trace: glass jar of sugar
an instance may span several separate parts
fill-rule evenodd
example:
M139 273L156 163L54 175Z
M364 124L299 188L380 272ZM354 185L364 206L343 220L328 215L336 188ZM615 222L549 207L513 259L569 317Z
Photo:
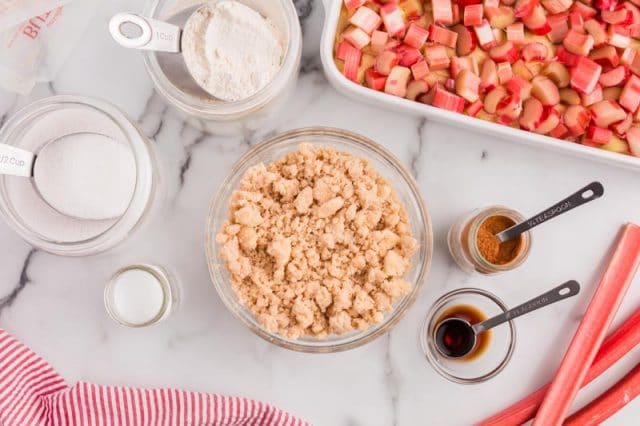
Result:
M58 255L79 256L95 254L111 248L125 240L147 220L152 206L157 202L158 176L152 145L131 120L118 109L109 103L96 99L74 96L53 96L31 104L16 113L0 130L0 143L10 145L36 154L34 171L43 170L50 174L43 181L49 184L55 173L65 173L71 169L83 171L81 164L86 158L75 158L74 153L83 152L73 149L73 143L87 143L106 140L118 145L130 161L126 163L106 164L94 172L99 176L87 176L87 181L108 184L110 180L125 188L127 198L116 215L98 219L82 216L71 216L64 213L65 207L76 208L79 200L88 195L77 192L79 187L83 191L90 190L91 186L79 185L67 181L64 188L47 188L47 193L62 197L55 209L43 195L45 191L36 185L37 179L0 174L0 211L9 225L23 238L35 247ZM38 168L39 161L44 161L44 147L63 140L65 144L58 144L49 157L50 163ZM113 211L111 204L116 195L91 198L103 202L102 208ZM42 152L43 160L37 157Z
M157 91L168 104L172 106L193 126L200 130L216 134L228 135L257 129L276 114L293 92L298 78L302 48L302 36L297 13L292 0L236 0L256 11L273 24L281 38L282 46L284 50L280 69L266 86L248 98L235 101L223 101L214 99L201 88L192 77L184 62L183 55L150 51L145 51L144 56L145 65ZM168 22L182 28L191 14L208 1L194 0L148 0L143 15Z

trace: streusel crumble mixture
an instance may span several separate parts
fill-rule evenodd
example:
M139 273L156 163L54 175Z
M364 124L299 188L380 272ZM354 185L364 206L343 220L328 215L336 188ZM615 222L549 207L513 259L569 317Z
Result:
M301 144L298 149L269 165L259 164L250 168L231 197L229 216L216 238L221 247L221 256L230 274L233 287L243 305L250 309L266 329L292 339L307 336L323 338L328 335L366 329L373 324L381 322L396 300L410 291L411 284L402 278L410 267L410 259L419 246L412 235L406 212L389 183L378 174L367 161L333 149Z

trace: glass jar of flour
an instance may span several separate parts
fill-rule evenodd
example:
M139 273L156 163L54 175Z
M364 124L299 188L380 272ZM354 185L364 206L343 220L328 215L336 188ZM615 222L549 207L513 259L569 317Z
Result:
M257 12L272 23L280 38L283 52L280 69L267 85L249 97L233 101L225 101L214 98L200 87L193 78L181 54L150 51L145 51L144 56L145 65L157 91L168 104L172 106L192 125L202 131L227 135L258 129L284 105L295 88L299 71L302 48L302 35L297 13L292 0L236 0ZM202 5L210 2L199 0L149 0L143 12L144 16L168 22L183 29L189 17ZM247 63L247 68L255 66Z
M53 96L33 103L16 113L0 130L0 142L19 152L35 154L33 168L21 176L0 174L0 211L9 225L23 238L33 246L58 255L77 256L90 255L110 249L127 238L147 220L152 207L158 199L158 176L152 145L131 120L109 103L96 99L74 96Z

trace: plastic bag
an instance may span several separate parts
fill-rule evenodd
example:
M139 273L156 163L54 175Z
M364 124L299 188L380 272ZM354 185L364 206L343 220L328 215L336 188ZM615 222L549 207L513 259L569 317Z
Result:
M97 0L0 0L0 86L9 91L27 95L38 82L52 81L71 51L80 39L96 9Z

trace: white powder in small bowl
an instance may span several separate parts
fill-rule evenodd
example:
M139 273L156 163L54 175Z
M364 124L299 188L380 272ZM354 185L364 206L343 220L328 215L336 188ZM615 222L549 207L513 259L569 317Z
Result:
M284 51L281 34L272 22L250 7L235 1L224 1L213 4L207 4L200 8L188 19L183 32L182 49L185 62L195 81L205 90L213 96L224 101L238 101L252 96L271 82L281 67Z

